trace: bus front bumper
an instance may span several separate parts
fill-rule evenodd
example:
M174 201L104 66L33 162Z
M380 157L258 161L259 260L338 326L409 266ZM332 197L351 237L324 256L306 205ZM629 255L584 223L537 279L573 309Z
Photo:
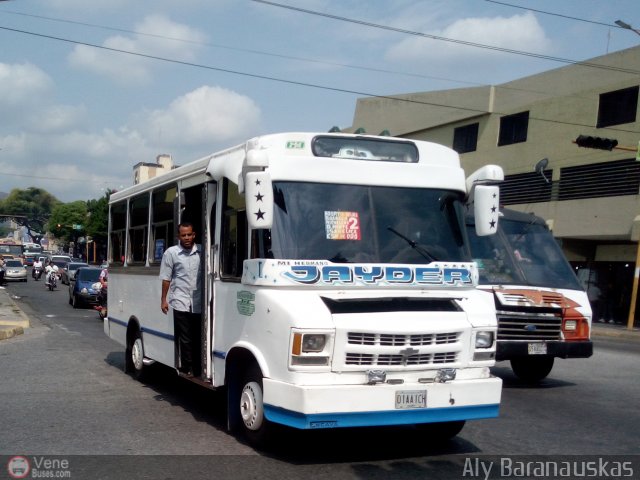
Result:
M355 427L416 424L480 419L498 417L502 380L494 377L470 380L455 380L449 383L413 384L391 385L387 384L363 385L300 386L263 378L265 417L273 422L300 429ZM415 395L420 398L423 393L426 397L426 406L403 408L397 407L397 396Z
M496 361L507 360L514 358L531 357L541 356L563 358L587 358L592 356L593 352L593 345L591 340L577 341L548 341L544 342L536 341L529 342L525 341L503 341L499 340L497 343L496 354ZM542 354L531 354L529 348L529 343L546 344L546 353Z

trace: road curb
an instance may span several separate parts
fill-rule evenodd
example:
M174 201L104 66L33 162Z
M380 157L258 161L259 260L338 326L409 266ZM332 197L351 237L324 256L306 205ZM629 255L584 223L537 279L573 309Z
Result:
M11 338L24 333L24 329L30 327L30 321L26 314L20 309L12 297L9 291L6 288L0 291L0 340Z
M0 341L11 338L17 335L20 335L24 333L24 328L21 326L2 326L0 329Z

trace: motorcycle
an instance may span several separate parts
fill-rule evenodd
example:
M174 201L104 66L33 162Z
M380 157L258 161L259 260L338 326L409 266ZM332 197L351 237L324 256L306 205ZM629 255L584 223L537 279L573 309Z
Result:
M55 272L51 272L48 276L46 285L50 291L53 291L57 286L57 275Z
M32 278L36 281L38 281L40 279L43 270L42 267L34 267L32 271Z
M107 317L107 293L108 289L106 283L104 286L98 282L92 286L98 292L97 297L98 304L93 307L97 311L100 319L103 320Z

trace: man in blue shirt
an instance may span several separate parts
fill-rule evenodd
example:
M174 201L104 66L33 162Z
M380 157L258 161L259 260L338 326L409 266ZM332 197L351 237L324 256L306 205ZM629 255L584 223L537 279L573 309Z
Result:
M195 243L195 234L192 223L181 223L178 227L178 235L179 245L175 245L167 249L163 254L160 272L160 278L162 282L161 305L162 312L166 314L170 306L173 310L174 320L174 336L176 340L177 354L179 361L179 369L182 373L199 377L201 373L201 294L202 290L201 247Z

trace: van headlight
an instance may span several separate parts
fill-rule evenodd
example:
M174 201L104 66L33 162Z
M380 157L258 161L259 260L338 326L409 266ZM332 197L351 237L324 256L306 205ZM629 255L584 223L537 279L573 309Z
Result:
M475 344L475 348L491 348L493 344L494 335L492 331L480 331L476 333Z
M290 366L297 367L327 366L330 364L331 348L333 335L333 331L308 331L292 330L290 354Z

